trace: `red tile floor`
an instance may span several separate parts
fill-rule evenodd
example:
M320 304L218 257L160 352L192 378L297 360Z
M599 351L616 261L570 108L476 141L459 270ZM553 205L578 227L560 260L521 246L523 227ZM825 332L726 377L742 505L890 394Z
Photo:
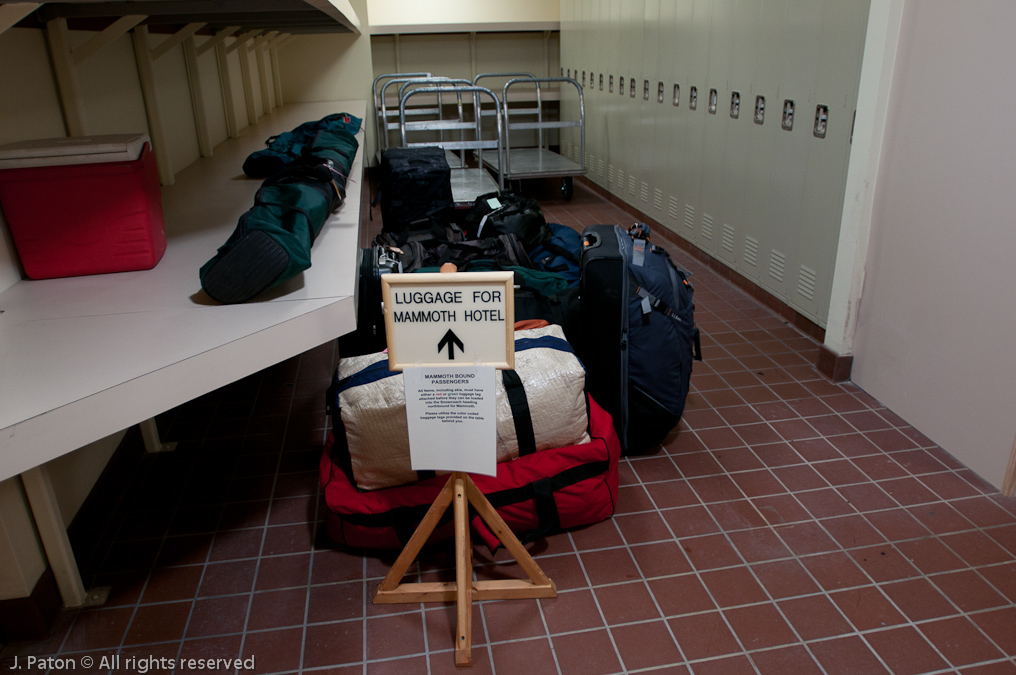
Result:
M1016 506L880 403L852 384L831 384L814 369L818 344L672 245L674 257L695 273L696 301L707 361L694 365L693 390L679 431L654 455L622 459L618 512L612 520L538 541L530 550L561 591L556 599L486 602L473 607L473 674L517 675L622 673L826 675L949 673L996 675L1016 673ZM395 555L331 549L315 539L323 514L315 470L326 434L324 392L338 356L334 344L327 344L160 416L165 437L181 442L175 453L144 458L95 560L82 561L89 584L113 586L105 607L65 612L49 640L7 646L0 655L0 667L31 655L81 659L121 654L122 671L139 672L146 658L254 657L256 672L437 674L453 672L454 607L435 604L374 606L370 597ZM572 203L558 201L552 189L540 195L549 219L573 226L634 220L631 216L578 185ZM448 571L451 556L444 550L427 554L411 575ZM512 573L502 554L492 559L477 547L477 575Z

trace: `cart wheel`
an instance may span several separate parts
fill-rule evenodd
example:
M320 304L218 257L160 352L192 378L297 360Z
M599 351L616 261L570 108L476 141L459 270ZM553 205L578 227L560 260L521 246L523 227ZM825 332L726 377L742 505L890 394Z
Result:
M572 177L565 177L562 179L561 192L563 197L566 201L570 201L572 199L574 190Z

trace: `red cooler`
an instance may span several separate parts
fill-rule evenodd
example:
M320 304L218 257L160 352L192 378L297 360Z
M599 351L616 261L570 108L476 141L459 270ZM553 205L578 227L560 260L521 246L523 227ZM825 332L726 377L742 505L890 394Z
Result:
M148 135L134 134L35 140L0 146L0 202L26 274L33 279L40 279L152 269L167 250L158 174Z

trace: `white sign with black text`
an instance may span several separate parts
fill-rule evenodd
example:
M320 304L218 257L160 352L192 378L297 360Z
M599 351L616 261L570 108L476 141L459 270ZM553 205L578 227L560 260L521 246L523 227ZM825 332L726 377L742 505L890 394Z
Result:
M406 367L403 371L412 470L460 471L492 476L496 475L496 425L495 370L493 366L453 365L444 367Z
M513 272L468 272L449 274L382 275L386 328L390 368L395 371L408 367L480 364L510 369L514 367L514 317Z

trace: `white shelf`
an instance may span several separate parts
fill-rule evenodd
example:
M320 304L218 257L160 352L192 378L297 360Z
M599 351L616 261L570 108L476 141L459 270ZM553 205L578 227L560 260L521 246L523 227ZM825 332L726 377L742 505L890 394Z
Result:
M331 113L346 111L362 119L367 112L364 100L286 105L217 147L213 157L201 159L178 174L175 185L162 188L168 243L167 253L154 270L41 281L24 280L0 296L0 480L4 480L355 329L354 288L356 283L363 145L363 130L343 205L332 215L314 244L311 269L255 301L240 305L217 306L200 291L198 270L226 240L242 213L251 207L260 181L246 178L241 171L243 160L270 136Z

